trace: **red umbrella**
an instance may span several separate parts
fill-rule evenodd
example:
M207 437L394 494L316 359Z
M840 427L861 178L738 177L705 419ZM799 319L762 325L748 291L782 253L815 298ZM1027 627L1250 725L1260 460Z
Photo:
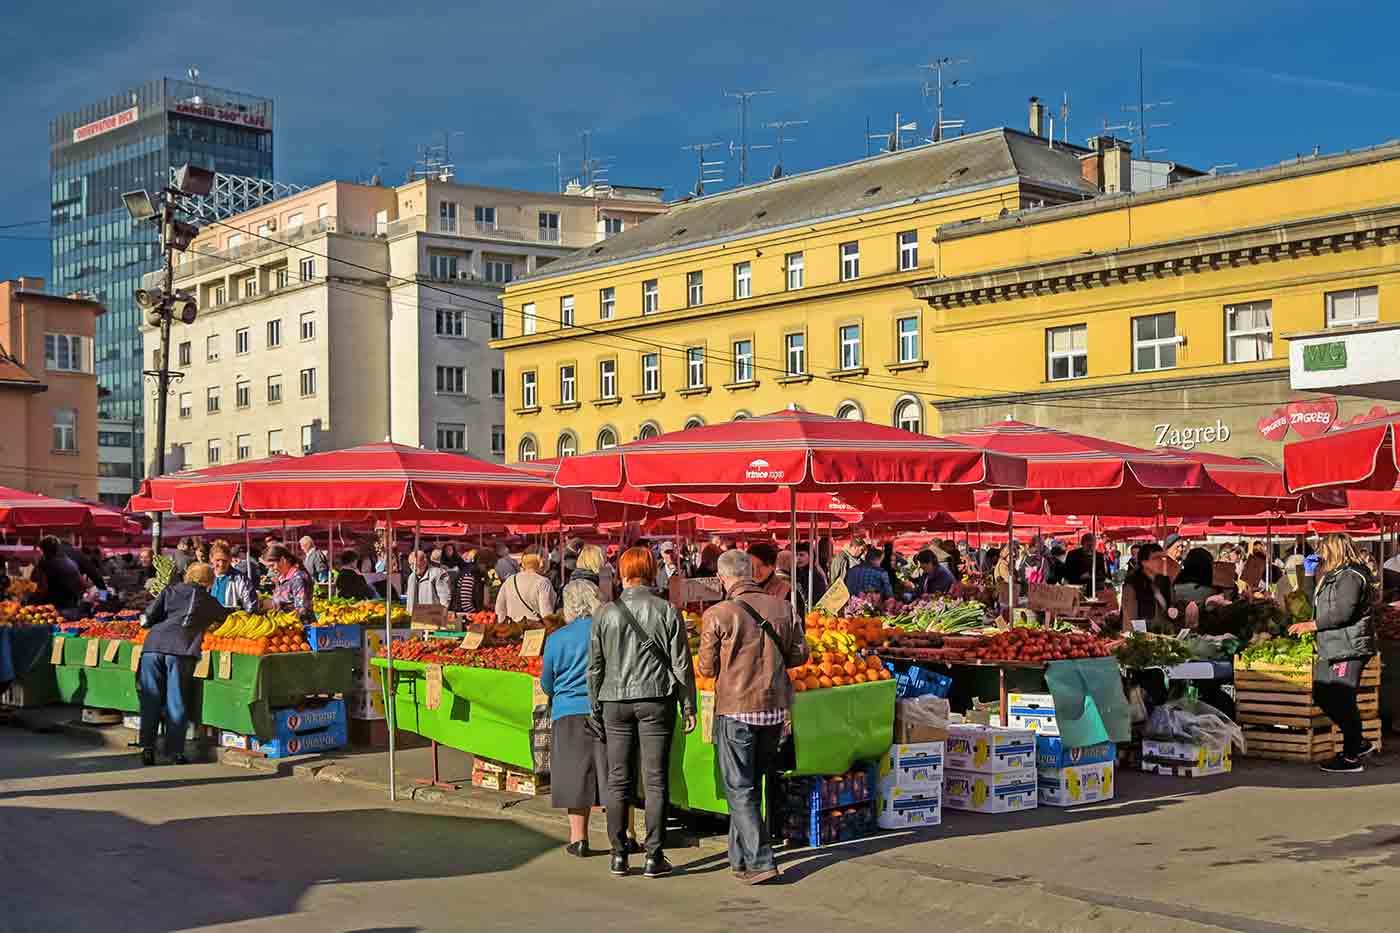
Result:
M209 477L231 477L260 471L270 464L280 463L295 459L285 454L278 454L271 457L194 469L152 477L143 480L136 495L131 498L127 507L128 512L165 512L172 511L171 505L174 489L197 479Z
M1284 449L1284 477L1289 490L1296 493L1332 486L1347 486L1370 490L1394 490L1400 482L1400 447L1397 443L1397 435L1400 431L1400 414L1335 429L1314 437L1287 444Z
M90 511L86 505L62 499L46 497L38 494L7 487L0 487L0 526L7 530L30 529L59 529L80 528L90 520Z

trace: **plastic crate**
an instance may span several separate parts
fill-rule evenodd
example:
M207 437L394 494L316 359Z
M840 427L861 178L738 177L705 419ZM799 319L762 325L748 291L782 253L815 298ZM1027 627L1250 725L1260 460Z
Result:
M786 826L788 839L805 839L809 845L814 847L861 837L868 834L874 826L874 800L877 788L877 772L873 763L867 763L839 775L800 778L788 781L786 788Z
M341 649L359 649L363 642L363 626L356 624L311 625L305 629L307 642L312 651L323 651Z
M886 662L885 666L891 673L896 683L896 697L900 699L913 698L926 695L931 695L947 699L954 679L947 675L911 664L904 670L897 670L893 662Z

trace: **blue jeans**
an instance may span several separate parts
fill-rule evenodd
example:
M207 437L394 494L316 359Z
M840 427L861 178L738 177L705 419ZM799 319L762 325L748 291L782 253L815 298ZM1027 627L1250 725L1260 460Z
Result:
M775 868L775 860L768 826L761 813L762 797L760 784L771 771L783 733L783 726L754 726L721 714L714 719L715 752L723 779L730 815L728 854L731 869L735 871L761 871Z
M165 753L171 757L183 755L188 721L188 700L193 691L193 674L197 659L193 657L156 652L145 652L140 656L138 676L138 690L140 702L140 744L144 750L155 751L158 727L163 717L166 727Z

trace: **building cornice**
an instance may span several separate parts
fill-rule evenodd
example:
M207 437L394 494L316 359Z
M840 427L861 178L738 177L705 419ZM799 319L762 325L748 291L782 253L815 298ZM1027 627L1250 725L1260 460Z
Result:
M1282 382L1286 389L1289 372L1287 365L1252 371L1207 375L1190 375L1178 378L1161 378L1160 374L1150 381L1144 379L1107 384L1099 383L1071 388L1058 384L1051 388L1024 392L930 400L930 405L940 411L955 411L985 407L991 405L1032 405L1069 399L1080 399L1096 401L1123 396L1140 395L1145 401L1154 393L1227 386ZM1105 402L1105 408L1110 409L1113 404Z

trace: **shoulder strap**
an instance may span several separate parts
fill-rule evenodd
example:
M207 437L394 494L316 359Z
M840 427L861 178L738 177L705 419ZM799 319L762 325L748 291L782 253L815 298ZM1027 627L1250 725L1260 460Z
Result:
M539 611L524 597L519 588L518 581L518 574L513 574L511 577L514 591L517 597L531 613L535 617L532 621L538 621L540 617Z
M752 620L779 650L780 656L784 653L782 644L776 632L766 618L762 616L748 603L740 599L736 598L731 601L739 606L749 615Z
M645 633L634 615L623 599L619 598L613 603L619 608L624 622L634 637L646 647L668 672L671 668L671 660L669 656L656 641Z

